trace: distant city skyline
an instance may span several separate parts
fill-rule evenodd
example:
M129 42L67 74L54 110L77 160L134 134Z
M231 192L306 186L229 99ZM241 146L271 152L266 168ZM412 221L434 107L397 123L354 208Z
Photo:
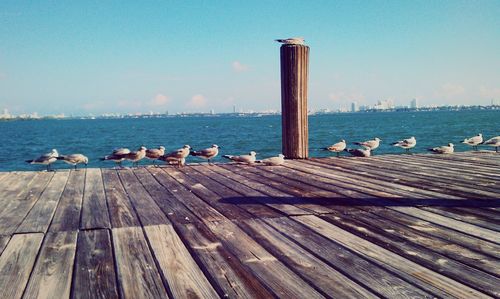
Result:
M119 1L93 2L11 1L0 1L0 107L18 115L37 112L41 115L57 114L80 115L111 113L186 112L231 112L235 109L262 111L280 109L279 45L273 39L303 35L310 48L309 110L351 108L354 101L360 107L391 100L395 106L408 106L416 97L419 106L440 105L487 105L500 100L500 1L441 1L437 2L365 1L324 1L180 2L176 3Z

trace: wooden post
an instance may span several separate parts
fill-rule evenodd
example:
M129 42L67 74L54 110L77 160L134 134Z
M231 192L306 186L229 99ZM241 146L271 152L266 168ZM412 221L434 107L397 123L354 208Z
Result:
M309 50L309 47L304 45L285 44L280 47L281 65L282 130L282 151L286 158L297 159L304 159L308 158L308 111L307 106Z

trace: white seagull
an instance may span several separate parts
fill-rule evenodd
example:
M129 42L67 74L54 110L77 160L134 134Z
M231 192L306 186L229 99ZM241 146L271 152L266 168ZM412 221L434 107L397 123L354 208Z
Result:
M67 163L68 164L73 165L75 170L77 169L77 164L79 164L83 163L86 167L88 164L88 157L82 154L71 154L69 155L61 155L57 157L57 160L61 160Z
M451 143L450 142L447 146L443 146L431 148L428 149L428 151L431 151L435 153L442 154L450 154L454 152L454 145Z
M300 45L304 45L304 41L305 41L303 37L291 37L293 38L281 39L277 39L274 41L285 44Z
M27 163L34 164L39 164L46 165L47 167L47 171L51 171L50 165L56 161L58 156L59 156L58 152L56 149L52 149L52 151L48 153L42 155L35 159L31 160L26 160Z
M483 137L481 133L479 133L479 134L470 138L467 138L462 141L462 143L469 145L473 147L473 149L477 150L478 149L478 145L482 143L483 141Z
M380 139L377 137L372 140L368 140L363 142L354 142L354 144L363 146L364 148L369 149L372 151L378 148L380 144L381 139Z
M283 154L279 154L278 156L267 158L256 162L262 163L266 165L273 166L278 166L284 164L285 160L285 156Z
M495 147L497 153L500 146L500 136L496 136L482 143L483 145L487 145L490 146Z
M185 165L185 160L188 155L189 155L191 147L188 145L184 145L183 147L175 151L173 151L160 157L158 159L166 162L170 164L177 164L178 167L181 167Z
M108 160L114 161L115 163L121 167L122 165L122 161L126 159L127 155L130 154L131 151L127 148L120 148L113 150L113 151L111 155L108 155L102 158L100 158L101 161Z
M337 153L337 158L340 154L340 152L344 151L347 145L345 140L343 138L341 141L334 144L328 147L324 148L324 150L328 150L328 151Z
M398 147L402 148L406 150L406 152L409 152L410 149L415 147L416 145L416 141L415 137L411 137L407 139L404 139L400 141L392 143L392 145Z
M218 155L219 150L219 146L215 144L214 144L209 148L207 148L200 151L192 151L191 150L190 155L199 157L205 159L207 159L208 163L209 164L210 164L210 160L214 158Z
M165 147L163 146L158 147L160 148L154 149L147 149L146 152L146 158L153 160L153 165L157 166L156 165L155 162L162 156L165 154Z
M361 157L370 157L371 155L371 150L368 146L367 148L361 149L351 149L345 148L347 149L343 150L349 153L354 156Z
M224 155L223 157L231 160L235 162L242 163L251 164L255 163L257 153L253 151L252 151L247 155L234 156L232 155Z

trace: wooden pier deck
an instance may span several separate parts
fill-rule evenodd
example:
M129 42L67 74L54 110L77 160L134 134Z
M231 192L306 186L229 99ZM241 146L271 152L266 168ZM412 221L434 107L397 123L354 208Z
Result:
M500 297L500 154L471 152L449 155L384 155L367 158L327 158L287 162L285 166L275 167L220 164L215 166L193 165L178 169L172 167L125 169L91 169L75 171L0 173L0 298L217 298L316 298L323 297L346 298L378 297L397 298L477 298Z

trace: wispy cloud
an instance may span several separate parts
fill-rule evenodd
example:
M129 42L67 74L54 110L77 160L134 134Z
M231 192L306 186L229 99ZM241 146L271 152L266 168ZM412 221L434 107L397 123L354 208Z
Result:
M249 68L248 66L243 64L239 61L233 61L231 65L234 72L241 73L241 72L245 72L249 70Z
M484 98L489 99L500 99L500 88L496 88L496 87L491 88L483 86L482 85L479 89L479 95Z
M187 104L187 107L193 109L197 109L204 108L207 104L207 100L203 95L199 94L196 95L195 94Z
M170 98L167 96L163 94L158 94L150 100L148 104L153 107L161 107L165 106L170 102Z

